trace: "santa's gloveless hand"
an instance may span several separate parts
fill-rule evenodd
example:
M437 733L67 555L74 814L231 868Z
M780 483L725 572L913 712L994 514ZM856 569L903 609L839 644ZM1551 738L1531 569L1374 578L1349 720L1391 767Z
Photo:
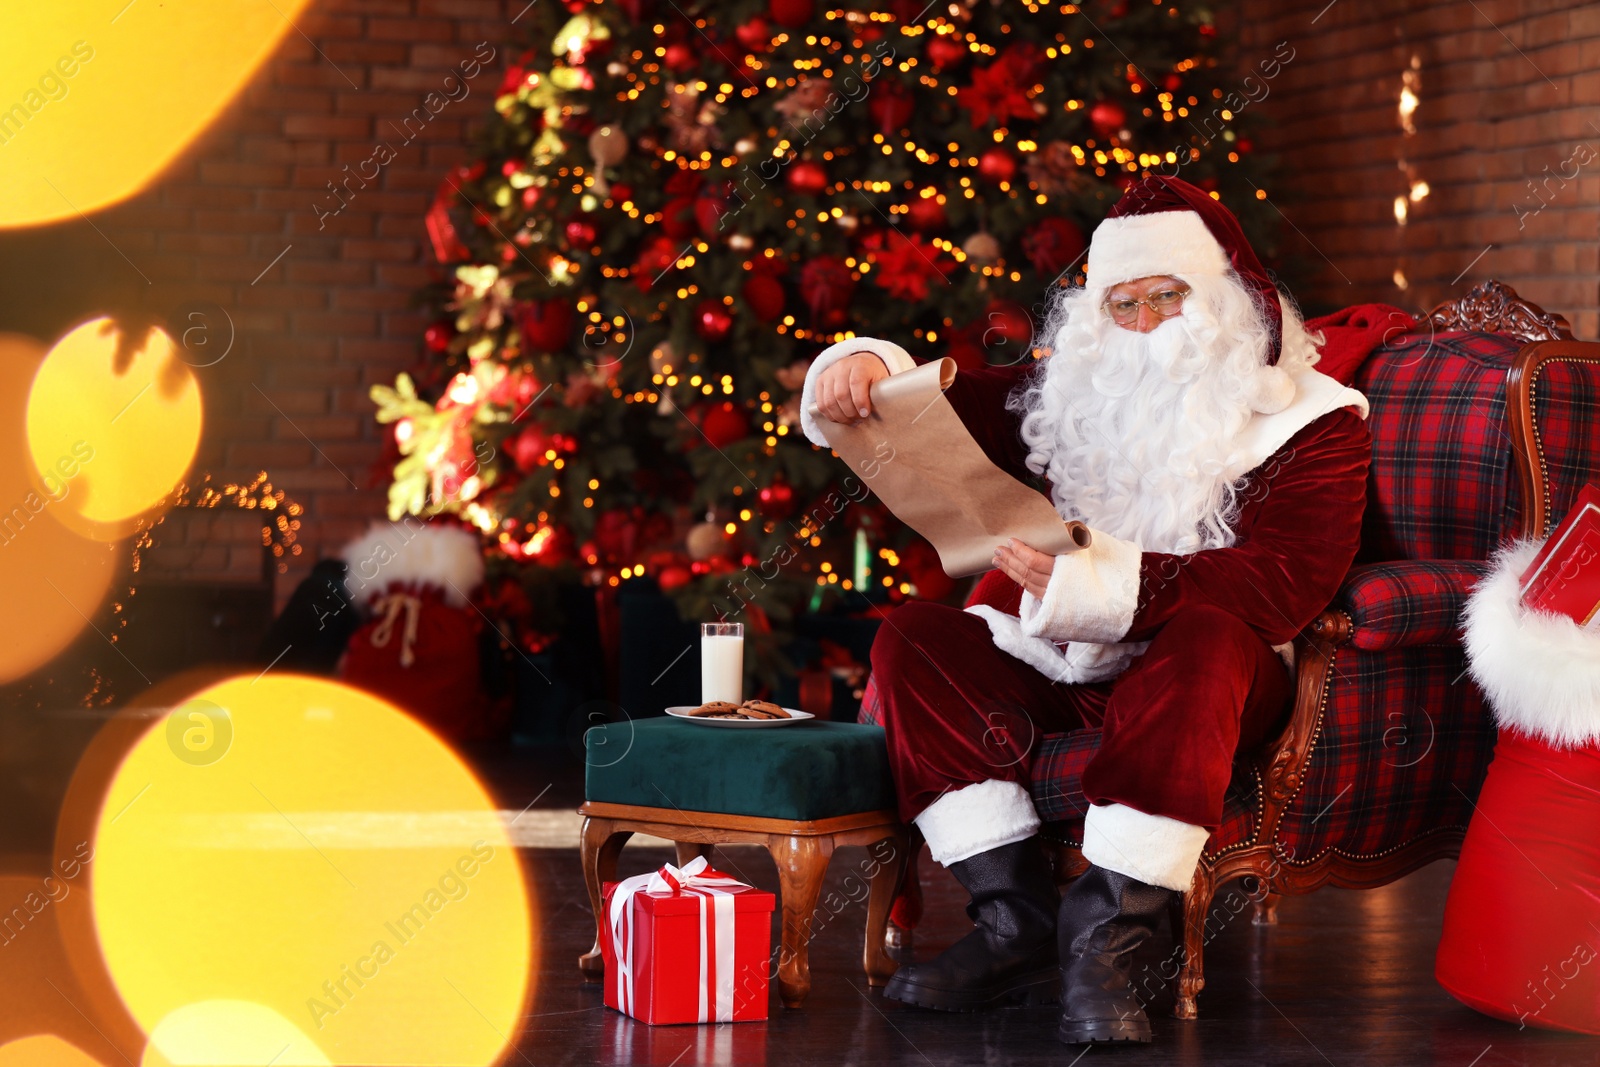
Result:
M872 353L858 352L838 361L822 372L816 382L815 407L821 416L837 423L853 425L867 418L871 412L870 387L875 381L888 376L889 372L883 361Z
M1056 557L1036 550L1011 537L1005 545L998 546L995 551L994 564L1028 592L1042 599L1051 576Z

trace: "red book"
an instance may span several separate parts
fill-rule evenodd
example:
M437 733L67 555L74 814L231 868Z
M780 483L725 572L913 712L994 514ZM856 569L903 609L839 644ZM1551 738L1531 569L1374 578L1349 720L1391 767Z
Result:
M1523 605L1529 609L1568 616L1585 629L1600 631L1600 488L1591 482L1582 488L1574 505L1521 577L1521 598Z
M776 965L771 952L771 917L775 896L735 881L698 861L682 870L669 866L658 873L605 885L603 898L608 936L600 937L604 969L604 1004L644 1022L658 1024L758 1021L767 1019L769 975ZM668 875L673 889L649 880ZM625 899L612 907L620 890Z

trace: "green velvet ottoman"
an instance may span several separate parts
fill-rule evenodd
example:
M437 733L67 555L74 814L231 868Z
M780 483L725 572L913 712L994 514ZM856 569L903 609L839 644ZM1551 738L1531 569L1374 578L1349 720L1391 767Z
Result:
M817 721L781 728L739 729L709 727L671 718L650 718L595 727L585 734L586 782L581 852L584 875L597 923L597 945L578 962L585 979L597 982L604 977L598 938L606 936L602 905L602 883L615 879L619 851L634 832L676 841L680 865L722 843L755 843L768 847L778 870L783 919L778 978L780 996L787 1007L798 1007L809 993L808 942L824 876L836 845L870 845L869 859L863 871L868 887L864 965L870 985L883 985L896 969L884 946L889 911L908 857L907 829L898 818L881 727Z

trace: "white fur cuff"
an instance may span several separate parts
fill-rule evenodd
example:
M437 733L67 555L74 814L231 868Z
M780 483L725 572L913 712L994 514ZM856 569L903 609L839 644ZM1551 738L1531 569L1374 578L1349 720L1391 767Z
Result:
M1023 840L1036 834L1040 827L1040 821L1027 790L1018 784L999 780L987 780L944 794L913 819L928 844L933 859L946 866L985 851Z
M892 342L874 338L860 337L839 342L827 348L816 357L808 369L803 385L800 412L801 427L807 439L820 448L832 448L810 411L815 401L815 389L818 376L831 365L851 355L861 352L868 352L878 356L884 362L891 375L916 368L916 363L904 349Z
M1600 633L1586 632L1566 616L1526 610L1520 603L1520 578L1543 544L1542 540L1515 542L1494 554L1490 573L1480 581L1470 596L1463 615L1466 652L1471 675L1487 696L1499 727L1527 735L1561 749L1600 744Z
M1082 852L1085 858L1095 865L1151 885L1181 892L1190 890L1194 872L1210 832L1206 829L1163 816L1151 815L1121 804L1091 805L1086 817Z
M1136 544L1091 528L1091 545L1085 550L1057 555L1043 600L1028 592L1023 593L1019 614L1023 634L1056 642L1115 643L1129 631L1137 608L1141 551Z

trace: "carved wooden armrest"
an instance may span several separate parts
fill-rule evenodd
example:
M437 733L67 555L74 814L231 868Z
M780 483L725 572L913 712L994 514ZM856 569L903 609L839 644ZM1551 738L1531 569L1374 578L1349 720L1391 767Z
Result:
M1255 760L1262 787L1262 817L1257 840L1270 840L1284 809L1299 791L1318 731L1325 702L1329 669L1336 649L1350 639L1353 629L1351 618L1342 611L1330 609L1321 613L1295 641L1296 680L1294 706L1281 736L1260 749Z

